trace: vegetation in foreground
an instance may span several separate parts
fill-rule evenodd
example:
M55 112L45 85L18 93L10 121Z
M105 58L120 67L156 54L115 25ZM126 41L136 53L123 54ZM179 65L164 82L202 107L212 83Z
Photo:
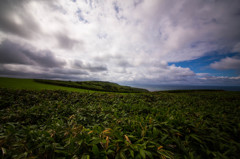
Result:
M175 158L238 158L240 150L240 92L223 92L206 91L169 93L165 92L138 94L125 94L127 95L108 93L83 93L60 91L52 91L48 90L40 91L22 90L0 89L0 154L2 158L114 158L160 158L164 159Z

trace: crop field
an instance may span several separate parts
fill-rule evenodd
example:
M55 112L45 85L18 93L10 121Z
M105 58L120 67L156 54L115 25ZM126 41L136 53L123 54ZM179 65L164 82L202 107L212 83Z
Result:
M19 89L12 89L0 88L0 152L1 158L44 158L48 159L59 158L87 159L92 158L114 158L118 159L141 158L159 158L163 159L180 158L190 158L194 159L201 158L239 158L240 152L240 92L210 91L163 92L132 94L100 93L84 93L54 90L41 90L39 91Z

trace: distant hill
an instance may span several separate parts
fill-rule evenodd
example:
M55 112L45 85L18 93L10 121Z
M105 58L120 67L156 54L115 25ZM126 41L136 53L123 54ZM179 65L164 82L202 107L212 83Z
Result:
M62 86L74 88L86 89L89 90L100 91L111 92L128 93L140 93L149 92L148 90L140 88L136 88L128 86L123 86L115 83L104 81L68 81L52 80L38 79L34 79L35 82L47 84Z
M32 79L13 78L4 77L0 77L0 88L18 89L33 90L61 90L73 92L88 92L92 93L97 91L94 91L83 89L69 87L59 86L55 85L47 84L36 82Z

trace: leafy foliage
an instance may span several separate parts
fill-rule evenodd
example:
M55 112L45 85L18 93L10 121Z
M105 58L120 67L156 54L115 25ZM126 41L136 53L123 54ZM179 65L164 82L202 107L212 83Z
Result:
M238 158L240 150L240 92L209 92L205 91L176 93L159 92L155 93L135 94L89 93L83 93L60 91L52 91L48 90L40 91L0 89L0 154L2 158L79 158L83 159L94 158L159 158L165 159L178 158Z

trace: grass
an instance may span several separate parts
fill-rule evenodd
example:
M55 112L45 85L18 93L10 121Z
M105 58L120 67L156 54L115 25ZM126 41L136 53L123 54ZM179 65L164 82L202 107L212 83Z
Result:
M90 90L99 91L110 92L127 93L144 93L149 92L148 90L139 88L136 88L128 86L122 86L118 84L110 82L102 81L76 81L78 82L70 81L50 80L49 80L36 79L33 81L40 83L50 84L52 85L63 86L73 88L77 88Z
M76 88L67 87L54 85L42 83L36 82L35 80L31 79L23 79L11 78L7 78L1 77L0 80L0 87L4 88L17 89L37 90L61 90L77 92L95 92L93 91L84 89Z
M79 82L65 81L53 80L33 79L24 79L10 78L0 77L0 88L20 89L37 90L63 90L73 92L87 92L91 93L96 92L107 93L105 92L126 93L141 93L148 92L148 90L126 86L122 86L115 83L96 81L89 81Z

